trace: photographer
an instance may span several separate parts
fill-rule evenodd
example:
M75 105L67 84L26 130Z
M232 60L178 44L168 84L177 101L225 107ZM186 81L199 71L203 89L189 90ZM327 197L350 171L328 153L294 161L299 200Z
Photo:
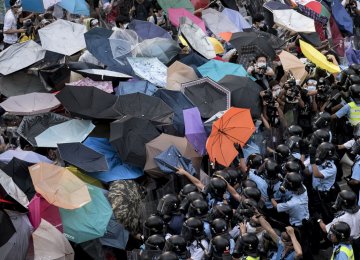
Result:
M265 89L269 89L269 81L275 74L271 67L269 67L267 63L267 58L263 55L261 54L256 56L255 60L255 64L251 66L247 69L247 72L255 78L256 78L256 82Z

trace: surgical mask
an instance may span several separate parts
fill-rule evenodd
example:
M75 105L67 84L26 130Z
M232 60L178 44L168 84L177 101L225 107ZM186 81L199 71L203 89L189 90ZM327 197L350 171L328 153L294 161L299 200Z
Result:
M266 63L264 62L258 62L257 65L259 67L266 67Z

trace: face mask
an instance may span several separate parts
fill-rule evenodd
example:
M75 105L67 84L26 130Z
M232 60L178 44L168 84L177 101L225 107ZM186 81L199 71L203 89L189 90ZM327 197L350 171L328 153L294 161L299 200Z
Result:
M258 62L257 65L259 67L266 67L266 63L262 62Z

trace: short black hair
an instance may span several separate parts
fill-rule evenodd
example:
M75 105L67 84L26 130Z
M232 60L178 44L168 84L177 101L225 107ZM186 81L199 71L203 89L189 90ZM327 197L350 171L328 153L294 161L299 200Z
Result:
M263 54L258 54L257 56L256 54L255 61L256 61L261 57L267 58L265 59L268 60L267 56Z
M265 18L261 13L260 13L258 13L254 15L253 19L253 23L260 22L266 19Z
M116 25L129 23L130 21L130 20L129 16L121 15L119 15L116 19L115 24L116 22Z

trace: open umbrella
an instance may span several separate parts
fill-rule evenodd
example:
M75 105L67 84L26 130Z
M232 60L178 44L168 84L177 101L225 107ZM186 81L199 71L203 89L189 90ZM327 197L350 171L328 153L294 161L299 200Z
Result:
M72 14L76 14L85 16L89 16L90 14L89 6L85 0L78 0L70 1L66 0L62 0L57 4Z
M320 2L316 1L310 1L305 4L306 7L314 11L321 16L328 17L326 18L330 19L331 15L330 11Z
M249 75L242 65L237 64L228 62L224 62L216 60L211 60L199 67L198 66L198 70L202 75L204 77L208 77L213 80L217 82L227 75L233 75L245 77Z
M119 154L121 159L126 162L135 166L143 167L145 165L146 157L145 143L146 143L157 137L159 133L155 127L149 122L151 121L141 118L129 117L125 117L110 124L110 143L115 147Z
M303 40L307 42L316 47L320 47L322 44L322 42L320 38L318 33L316 32L312 32L314 33L299 33L302 39Z
M168 9L171 8L183 8L187 10L192 13L194 12L194 7L190 1L191 0L158 0L158 3L164 11L166 15L167 13L168 15Z
M34 246L34 255L35 259L53 259L74 260L74 252L70 244L63 234L50 223L43 219L42 219L40 224L38 228L32 234Z
M92 172L107 171L109 168L106 161L105 156L95 151L80 143L61 143L63 144L58 144L58 148L61 158L65 161L87 172Z
M328 61L326 57L311 45L301 40L300 41L300 47L302 52L306 58L312 62L317 66L331 73L336 73L340 72L340 70L339 66L338 66L333 63Z
M183 17L187 17L191 20L196 24L206 33L206 30L204 21L198 17L194 15L189 11L184 8L169 8L168 10L168 14L169 20L173 26L178 27L180 26L180 18Z
M29 66L41 60L45 57L45 50L38 44L31 40L23 43L17 43L10 46L0 53L0 74L7 75L20 70Z
M184 119L185 125L185 135L190 144L194 147L195 151L201 155L204 155L206 151L205 150L205 145L207 137L203 124L201 120L200 113L197 107L192 108L183 110Z
M208 118L220 111L228 109L230 106L231 95L229 91L217 83L212 80L208 78L201 78L201 79L186 83L182 84L183 92L199 110L202 118Z
M29 204L29 201L25 193L19 188L11 177L1 170L0 171L0 198L2 198L10 201L14 200L18 203L25 209L27 209Z
M331 0L331 6L332 14L340 30L345 31L350 34L354 34L353 33L354 24L353 19L345 8L342 4L342 1L337 0L333 0L332 2Z
M20 149L22 148L18 148L14 150L8 150L1 154L0 155L0 161L3 162L7 163L11 161L14 157L19 159L30 163L34 163L43 162L52 163L52 161L46 157L40 154L36 153L32 151L27 151Z
M277 1L269 1L265 3L264 3L263 7L272 12L275 10L286 10L291 9L291 6L282 3Z
M201 55L208 59L212 59L216 56L215 51L213 46L209 40L206 36L206 35L201 29L201 28L188 18L186 17L181 17L180 22L181 23L180 27L180 31L186 40L195 51L196 51Z
M194 52L192 52L188 54L187 55L182 57L179 61L186 65L191 66L193 69L204 64L209 61L207 59Z
M89 184L98 187L102 189L105 189L105 187L103 183L99 180L87 174L82 172L81 170L74 166L67 166L66 168L81 180L87 184Z
M171 37L169 33L164 29L159 26L155 25L155 24L150 22L133 19L128 25L128 29L135 31L142 40L155 38L157 37L162 38L166 38L171 39Z
M255 127L249 109L235 108L231 108L219 119L213 124L211 134L208 139L206 143L206 148L209 155L211 161L216 162L226 167L228 167L231 163L238 153L234 147L234 143L239 143L243 147L251 136L255 130Z
M213 123L219 119L226 111L220 111L204 122L204 127L207 134L210 135Z
M221 54L225 52L224 46L223 45L220 41L213 37L208 37L209 40L213 46L216 54Z
M115 93L117 95L123 95L137 93L142 93L146 95L152 96L158 89L155 85L145 80L133 80L135 81L121 82L120 82L119 86L116 88Z
M101 237L105 234L107 226L112 215L112 209L109 202L104 195L102 189L90 185L86 185L86 187L89 192L91 197L91 201L82 207L72 210L60 208L60 214L62 219L64 230L64 234L68 240L72 241L76 243L80 243Z
M85 78L74 82L67 83L67 85L74 86L83 86L94 87L104 91L104 92L111 93L113 92L113 86L111 81L95 81L89 78Z
M279 55L280 60L283 67L285 71L289 71L293 75L295 79L300 81L300 83L304 81L308 73L305 69L305 64L302 63L297 57L290 53L285 51L282 51Z
M101 81L112 81L113 84L116 85L121 81L127 80L132 78L132 76L122 73L114 71L109 70L97 69L86 69L84 70L77 70L76 72L82 75L82 76L91 78L92 80Z
M1 232L0 241L0 249L1 251L1 247L9 241L9 240L16 232L15 228L8 214L2 209L0 209L0 228Z
M42 93L31 93L28 94L10 97L1 103L0 102L0 106L5 109L9 113L19 115L29 115L38 114L51 111L53 109L59 106L60 104L59 100L55 96L54 94Z
M154 38L152 39L147 39L143 41L138 45L136 49L137 53L136 56L139 57L150 57L158 58L162 63L166 64L170 62L180 51L180 47L178 46L177 42L171 39L165 38Z
M100 243L103 245L111 247L120 249L125 250L129 237L129 233L124 227L121 223L117 222L115 217L114 214L113 214L108 224L106 232L103 237L99 238Z
M43 28L38 31L42 46L42 48L51 51L70 56L71 55L81 50L86 48L85 40L84 35L86 31L86 26L60 19Z
M89 137L84 141L84 145L88 147L105 156L109 169L108 171L87 173L87 175L102 181L102 182L107 183L118 180L123 179L135 179L143 175L143 171L139 168L123 163L119 156L117 152L111 145L107 138L101 138Z
M113 32L109 39L111 50L114 58L118 60L121 63L122 58L129 56L131 56L134 54L134 50L139 43L139 38L136 32L132 30L119 28L119 29Z
M209 6L210 0L191 0L191 2L193 5L195 10L197 10L201 8L207 8ZM198 17L201 17L201 13L200 16ZM198 12L197 16L199 14Z
M35 138L38 147L57 147L57 144L61 143L82 142L90 133L95 127L89 120L82 120L72 119L65 122L51 127L46 130L37 136Z
M297 12L294 10L274 10L273 12L274 22L278 25L285 28L286 29L295 32L316 32L315 27L314 20Z
M167 83L166 88L170 90L180 90L181 88L181 84L195 80L199 79L198 78L193 68L178 61L175 61L172 65L168 67L167 72Z
M42 83L47 90L54 91L61 90L69 80L70 79L71 71L66 64L51 64L49 65L41 66L38 71L38 73Z
M35 187L36 191L42 195L49 203L64 209L76 209L82 207L91 201L87 185L65 168L47 163L39 163L29 167L30 174Z
M218 36L219 36L220 33L225 32L229 32L233 33L238 32L240 31L234 23L229 18L227 15L214 9L210 8L203 10L202 13L202 18L205 22L206 26L210 29L212 33Z
M232 23L236 26L238 30L236 31L242 31L245 29L250 29L251 27L251 26L245 18L236 10L235 10L228 8L224 8L222 12L222 14L226 15ZM222 30L225 31L227 30Z
M67 121L71 119L54 113L45 113L43 114L31 116L25 116L19 126L16 132L33 146L35 147L37 146L35 138L37 136L44 131L50 127Z
M45 6L44 0L35 0L29 1L23 1L21 2L23 11L25 11L37 13L44 13L46 10L47 9L43 7ZM10 9L10 0L5 0L5 6Z

